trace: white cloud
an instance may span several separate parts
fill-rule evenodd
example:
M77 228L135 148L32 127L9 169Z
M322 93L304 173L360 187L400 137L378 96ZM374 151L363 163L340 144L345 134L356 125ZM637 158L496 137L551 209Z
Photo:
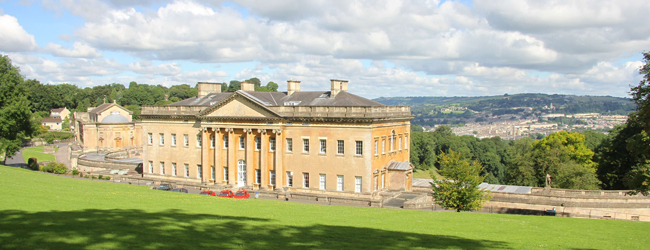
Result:
M0 16L0 51L9 52L26 51L30 51L35 49L39 46L36 43L34 36L25 31L18 21L16 17L5 14Z
M102 53L98 52L94 48L83 42L77 42L79 41L73 43L72 49L66 48L58 44L50 43L45 46L44 49L49 52L56 56L65 57L95 58L102 57Z
M151 61L140 61L142 62L137 62L129 64L129 70L139 74L163 75L168 76L172 76L180 74L182 70L177 63L168 63L157 65L153 65Z

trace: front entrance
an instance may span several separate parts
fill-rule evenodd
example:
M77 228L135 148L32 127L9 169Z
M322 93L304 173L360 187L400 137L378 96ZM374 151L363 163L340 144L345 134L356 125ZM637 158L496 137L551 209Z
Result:
M245 161L241 160L239 160L238 163L238 187L242 187L246 186L247 181L246 179L247 173L246 169L246 165Z

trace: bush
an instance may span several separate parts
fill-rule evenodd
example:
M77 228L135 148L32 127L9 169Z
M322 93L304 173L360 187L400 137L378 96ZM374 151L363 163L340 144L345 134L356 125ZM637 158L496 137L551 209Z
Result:
M28 166L30 169L38 171L39 169L38 162L37 158L29 158L28 161Z
M67 168L64 164L55 162L49 162L47 165L43 166L41 166L40 171L45 172L47 172L57 174L64 174L66 173L68 169Z
M85 175L84 178L89 178L89 176L87 175Z
M101 175L98 175L98 179L103 179L103 175L99 174Z
M92 179L97 179L97 177L96 176L92 176Z
M75 168L73 168L72 172L71 170L72 175L79 175L80 172Z
M107 176L103 179L108 180L112 179L111 178L110 176Z

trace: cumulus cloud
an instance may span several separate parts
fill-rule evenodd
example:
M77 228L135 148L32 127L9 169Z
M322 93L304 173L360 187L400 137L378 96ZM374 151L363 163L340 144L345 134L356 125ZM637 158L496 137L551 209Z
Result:
M168 63L157 65L153 65L152 61L142 61L140 62L136 62L129 64L129 70L130 70L136 73L143 74L162 75L169 76L179 75L182 71L178 63Z
M102 57L102 53L98 52L92 47L85 43L77 41L73 43L72 49L66 48L58 44L50 43L45 46L44 50L49 52L56 56L65 57L90 58L95 58Z
M0 51L9 52L26 51L30 51L35 49L39 46L36 43L34 36L25 31L16 18L12 16L6 14L4 15L0 15Z

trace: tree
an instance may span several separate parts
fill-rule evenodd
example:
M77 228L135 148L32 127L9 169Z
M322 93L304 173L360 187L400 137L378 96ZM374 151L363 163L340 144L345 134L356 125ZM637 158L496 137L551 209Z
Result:
M437 179L435 175L432 175L433 182L431 183L433 190L433 197L436 203L446 208L453 209L458 212L463 211L470 211L480 209L485 201L489 199L490 195L488 191L481 190L477 187L483 182L486 176L479 176L483 169L481 163L475 160L471 162L465 159L461 153L452 150L447 154L442 152L437 159L442 169L438 172L447 179Z
M598 165L596 173L598 178L601 182L601 188L608 190L619 190L630 189L625 179L639 162L641 162L641 159L634 157L628 148L628 139L632 138L636 135L641 133L642 129L642 125L628 121L627 123L616 127L611 130L609 134L595 150L594 160Z
M8 56L2 55L0 58L0 151L4 151L7 157L13 156L19 149L25 136L32 136L34 129L31 118L32 114L29 101L25 93L26 91L23 79L18 68L12 65L11 60Z
M641 132L633 136L627 140L628 144L628 149L633 157L637 159L636 164L627 176L629 187L634 190L632 193L641 193L645 195L650 195L650 105L650 52L643 53L645 63L639 70L640 74L643 75L639 85L631 88L631 94L636 105L636 113L629 115L628 123L635 123L642 128Z

